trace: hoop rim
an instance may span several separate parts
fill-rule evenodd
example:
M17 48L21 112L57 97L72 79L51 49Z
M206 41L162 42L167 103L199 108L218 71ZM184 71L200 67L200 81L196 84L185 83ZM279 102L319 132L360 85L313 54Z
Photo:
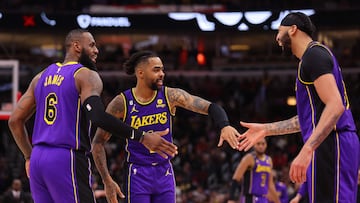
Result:
M11 114L11 112L8 112L0 111L0 120L8 120Z

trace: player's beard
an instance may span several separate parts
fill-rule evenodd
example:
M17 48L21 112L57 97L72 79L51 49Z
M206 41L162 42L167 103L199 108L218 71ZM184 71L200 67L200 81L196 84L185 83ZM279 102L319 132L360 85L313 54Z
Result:
M280 40L281 40L282 46L282 50L284 55L287 56L291 56L292 54L291 44L291 40L287 32Z
M150 86L151 89L154 90L158 90L162 87L157 84L157 80L153 82L152 82Z
M156 84L158 83L154 82L150 84L152 85L149 87L153 90L158 90L161 88Z
M79 64L80 62L83 66L95 71L97 71L97 69L95 63L91 60L90 56L86 53L85 49L82 49L81 54L79 60Z

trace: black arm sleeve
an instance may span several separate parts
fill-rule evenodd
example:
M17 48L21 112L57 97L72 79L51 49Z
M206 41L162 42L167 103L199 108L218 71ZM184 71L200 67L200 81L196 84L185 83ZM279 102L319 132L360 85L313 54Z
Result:
M229 125L229 121L226 113L224 109L220 106L214 103L211 103L209 107L208 112L209 116L211 117L215 124L217 128L221 129L224 127Z
M229 200L237 201L238 200L241 187L237 180L232 179L232 181L230 187L229 196Z
M83 106L85 110L87 118L91 121L94 126L99 127L115 135L120 135L120 137L126 138L134 140L141 141L144 134L144 132L133 128L123 122L105 111L104 106L99 96L90 96L84 101Z

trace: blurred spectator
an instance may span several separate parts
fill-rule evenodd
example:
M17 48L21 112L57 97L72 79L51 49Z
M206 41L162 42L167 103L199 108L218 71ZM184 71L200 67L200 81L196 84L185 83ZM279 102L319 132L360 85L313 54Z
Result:
M22 183L20 179L14 179L12 183L11 187L8 191L4 193L3 198L3 202L6 203L32 203L33 201L30 193L26 192L23 191L22 187Z

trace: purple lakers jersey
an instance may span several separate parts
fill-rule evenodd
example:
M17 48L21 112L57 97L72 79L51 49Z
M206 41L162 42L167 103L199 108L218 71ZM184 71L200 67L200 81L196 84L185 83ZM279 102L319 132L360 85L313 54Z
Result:
M296 88L297 111L303 139L305 141L309 138L318 122L320 118L322 112L325 106L320 99L316 92L313 81L307 81L302 78L303 72L302 67L300 61L298 69L298 75L296 81ZM315 46L320 46L324 48L328 51L331 56L333 61L333 65L332 74L334 75L338 89L342 98L345 110L334 128L337 132L344 131L356 131L356 129L352 114L350 110L350 107L347 95L340 68L336 59L332 53L328 48L321 44L317 42L313 42L307 50L308 50Z
M266 195L268 192L268 187L271 170L272 170L270 157L266 155L265 154L264 159L260 159L254 154L256 153L252 153L253 156L255 161L255 164L253 168L246 171L245 173L243 183L242 181L243 187L243 192L242 190L243 195L247 195L248 194L258 196Z
M172 143L172 115L169 108L168 101L166 96L167 88L163 87L157 91L153 98L147 103L143 103L137 100L134 94L133 89L129 89L122 93L125 99L126 107L124 117L124 122L128 124L133 128L148 132L157 131L161 131L169 128L169 133L162 137ZM153 164L157 164L163 162L168 162L168 161L156 153L150 151L141 144L141 143L127 139L126 142L126 157L127 162L139 164L144 165Z
M44 70L35 88L36 108L35 126L32 138L33 145L43 145L68 148L78 150L80 149L88 151L90 150L90 146L89 127L86 122L81 113L81 104L74 77L76 73L83 65L74 62L65 64L57 63L51 65Z

